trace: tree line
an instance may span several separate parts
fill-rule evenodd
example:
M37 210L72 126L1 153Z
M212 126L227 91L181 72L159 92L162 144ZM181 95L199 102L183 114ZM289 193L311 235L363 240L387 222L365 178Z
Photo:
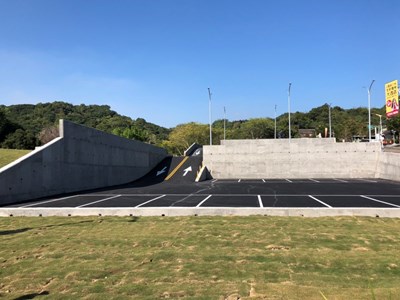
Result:
M169 153L180 155L194 142L201 144L209 144L209 124L191 123L181 124L173 128L167 128L148 122L142 118L134 119L121 115L114 111L107 105L75 105L57 101L58 102L5 106L0 104L0 144L1 148L22 149L32 149L45 143L58 135L57 126L60 118L127 138L145 142L166 148ZM254 118L253 119L232 121L219 119L213 122L212 126L213 144L219 144L224 137L224 122L226 139L270 139L275 137L275 118ZM358 108L346 109L336 106L331 108L332 132L338 141L352 141L353 136L368 136L368 108ZM293 138L300 137L299 129L314 129L323 136L329 122L329 108L328 103L307 112L296 112L291 114L291 134ZM400 116L385 120L385 107L371 109L371 124L376 127L380 125L378 115L382 115L383 126L390 130L400 131ZM276 117L276 130L278 138L288 138L288 113Z

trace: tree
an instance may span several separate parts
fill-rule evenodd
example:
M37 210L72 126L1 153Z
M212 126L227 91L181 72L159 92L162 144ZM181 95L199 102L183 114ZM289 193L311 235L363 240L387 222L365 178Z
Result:
M38 141L35 136L30 131L26 131L21 129L17 129L15 132L8 135L2 144L3 149L4 148L13 149L33 149L38 145Z
M264 139L273 138L274 136L274 123L275 122L270 119L262 118L254 118L256 119L251 119L244 123L242 126L241 130L242 134L242 138L249 139Z
M200 124L192 122L190 123L179 125L173 129L169 135L168 140L162 144L170 153L175 154L183 155L183 153L191 144L196 143L204 145L209 143L209 129L208 125Z
M41 144L42 145L46 144L56 138L59 137L59 128L56 126L50 126L45 128L39 133L38 138Z

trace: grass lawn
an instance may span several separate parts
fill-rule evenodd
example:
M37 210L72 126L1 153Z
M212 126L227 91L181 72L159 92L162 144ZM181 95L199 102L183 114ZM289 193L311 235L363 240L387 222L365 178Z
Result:
M253 217L62 217L35 218L19 217L0 218L0 299L30 299L36 296L40 299L164 299L337 299L400 299L400 219L338 217L334 218L295 218L253 216Z
M0 168L12 162L26 154L30 152L32 151L30 150L25 150L5 149L1 149L0 147Z

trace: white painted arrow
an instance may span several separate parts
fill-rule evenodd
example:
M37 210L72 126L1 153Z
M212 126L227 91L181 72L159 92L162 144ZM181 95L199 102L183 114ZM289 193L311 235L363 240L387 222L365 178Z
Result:
M192 171L192 167L190 165L188 168L184 169L184 173L183 176L186 176L188 172Z
M194 156L198 156L201 152L201 150L199 149L197 149L194 154Z
M162 170L158 171L157 172L156 176L160 176L159 175L166 172L166 167L167 169L166 165Z

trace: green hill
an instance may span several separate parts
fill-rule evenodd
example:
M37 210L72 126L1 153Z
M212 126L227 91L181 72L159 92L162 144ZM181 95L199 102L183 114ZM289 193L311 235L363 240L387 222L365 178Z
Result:
M170 130L166 128L147 122L143 119L139 118L135 120L119 114L114 111L107 105L74 105L63 102L55 102L51 103L40 103L36 105L26 104L22 105L0 106L0 144L3 148L24 149L31 149L48 141L48 133L58 125L58 120L62 118L71 121L107 132L157 145L167 138Z

